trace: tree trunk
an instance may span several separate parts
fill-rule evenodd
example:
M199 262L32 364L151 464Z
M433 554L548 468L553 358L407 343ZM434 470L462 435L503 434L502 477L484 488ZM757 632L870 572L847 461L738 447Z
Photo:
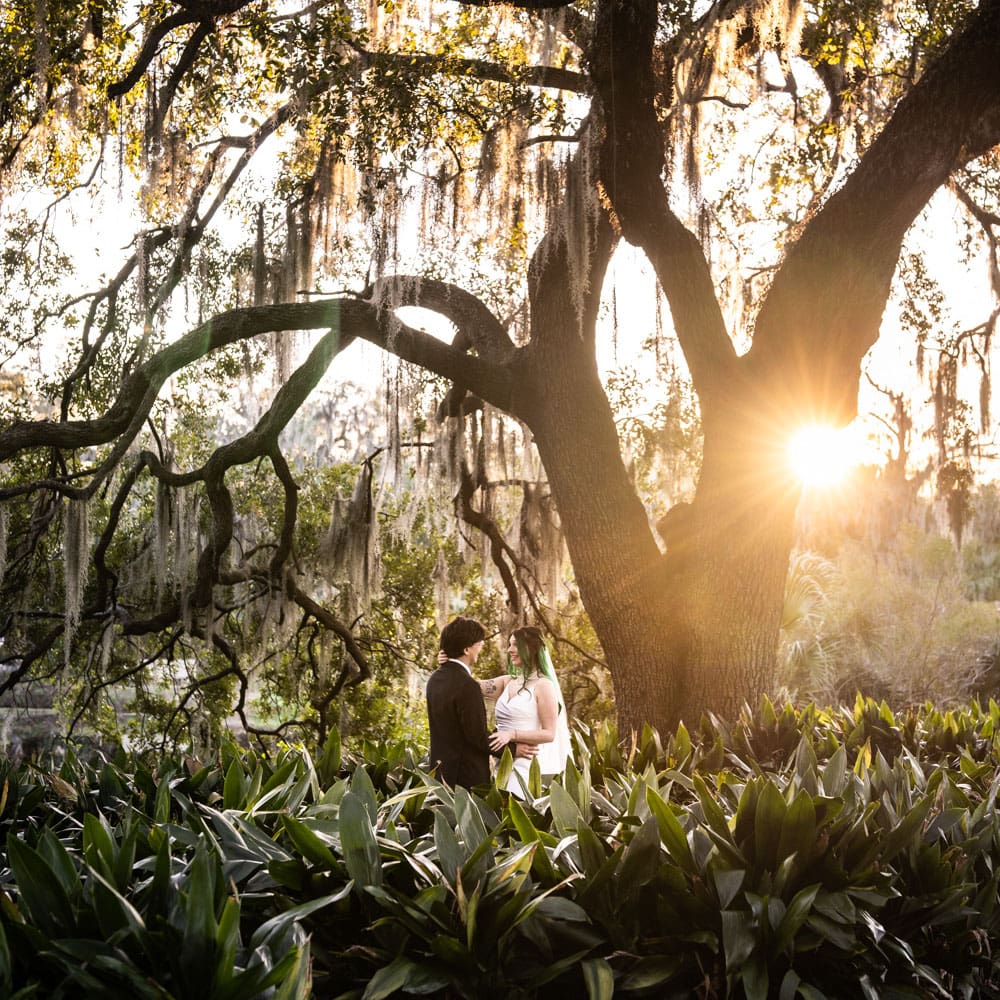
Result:
M684 516L684 537L668 545L667 570L674 588L673 624L670 655L678 675L679 695L675 715L692 725L705 708L732 719L745 703L755 704L760 695L773 690L777 647L799 488L790 478L783 454L775 443L784 437L777 428L762 429L745 406L734 400L722 416L705 424L704 459L696 499Z
M531 423L558 509L582 599L601 642L615 687L619 729L624 736L648 722L667 734L682 720L693 727L705 710L730 717L773 687L777 640L798 495L772 443L776 434L763 435L743 404L733 401L723 416L706 424L704 464L695 503L676 510L663 557L620 455L614 421L596 373L567 364L547 391Z

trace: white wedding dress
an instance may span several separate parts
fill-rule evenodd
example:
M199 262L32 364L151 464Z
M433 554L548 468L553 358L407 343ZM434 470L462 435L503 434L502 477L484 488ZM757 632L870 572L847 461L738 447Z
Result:
M495 718L497 729L502 731L525 730L537 730L541 728L537 702L532 691L527 688L522 688L519 680L512 679L507 685L495 704ZM559 712L557 716L556 737L554 741L539 745L538 762L542 775L551 775L563 772L571 755L571 750L566 710L558 691ZM506 789L520 796L525 794L515 773L519 772L527 784L531 761L523 758L514 758L514 765L506 785Z

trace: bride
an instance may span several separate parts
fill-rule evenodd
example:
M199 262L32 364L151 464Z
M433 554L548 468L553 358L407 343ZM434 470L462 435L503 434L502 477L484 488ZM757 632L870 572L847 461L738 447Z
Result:
M540 630L532 625L513 630L508 645L509 675L479 682L484 696L496 700L495 715L497 730L490 737L491 750L499 753L507 744L533 744L538 746L538 763L542 774L550 775L562 772L571 756L571 750L566 708L556 675ZM524 794L516 772L521 773L526 785L531 761L523 758L516 758L506 785L508 790L518 795Z

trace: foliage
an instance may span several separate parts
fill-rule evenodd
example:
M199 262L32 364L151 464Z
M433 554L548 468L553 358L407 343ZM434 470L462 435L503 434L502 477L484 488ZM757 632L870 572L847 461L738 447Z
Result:
M0 821L7 847L0 882L0 982L7 996L46 996L239 997L540 996L553 994L733 998L866 996L985 997L1000 989L1000 965L984 942L996 937L1000 705L941 711L929 705L901 714L860 695L851 709L762 705L729 724L706 717L693 733L682 727L665 739L649 728L631 745L619 744L611 724L575 733L576 764L524 802L493 786L450 790L422 771L414 749L398 743L344 748L335 732L315 761L303 748L283 747L265 756L228 745L209 763L165 757L152 771L134 758L87 762L71 753L56 771L4 764Z
M709 707L733 711L774 680L777 617L795 514L794 491L775 461L784 435L806 419L852 417L863 357L877 338L894 278L917 292L902 322L924 350L941 349L935 384L942 478L957 545L968 523L971 409L959 405L959 368L978 364L981 414L987 414L991 322L952 330L919 254L900 255L910 227L937 190L958 201L970 236L962 249L996 271L996 13L990 2L898 5L871 0L713 6L640 0L276 3L170 0L17 0L4 6L0 36L0 236L6 295L0 355L18 366L0 432L3 578L0 584L1 689L59 676L60 700L81 723L99 724L121 683L138 687L137 709L169 741L208 745L228 704L249 729L254 690L272 733L306 732L319 742L352 711L369 730L391 731L396 677L427 657L427 592L406 594L411 568L394 561L413 642L397 635L393 599L375 608L379 503L444 481L454 517L426 527L427 539L452 533L485 567L452 583L505 627L534 617L558 624L570 597L565 552L590 622L572 617L564 646L585 662L602 646L624 724L670 726ZM385 407L374 442L346 433L347 454L331 455L329 420L313 451L361 470L355 487L300 467L314 395L326 378L352 378L347 352L361 339L400 361L379 366ZM615 256L625 241L650 265L655 307L624 319L656 374L646 420L635 421L633 372L600 379L607 295L624 317L633 277ZM417 477L404 470L412 447L432 456ZM433 331L410 323L409 306L434 312ZM379 688L371 704L348 689L374 677ZM351 394L328 394L334 410L352 410ZM593 697L595 715L607 708L603 682Z
M919 482L895 482L891 470L884 470L879 478L859 475L851 485L831 496L808 498L803 507L798 542L787 578L782 629L780 683L801 695L834 702L857 689L897 704L916 703L929 699L942 703L997 694L997 678L993 669L998 618L994 602L997 510L995 484L983 484L971 495L972 512L960 557L950 533L947 505L918 495Z

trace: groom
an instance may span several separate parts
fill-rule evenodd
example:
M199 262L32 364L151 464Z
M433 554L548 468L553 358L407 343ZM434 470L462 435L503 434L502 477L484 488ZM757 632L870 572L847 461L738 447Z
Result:
M483 647L486 631L479 622L469 618L457 617L446 625L441 634L441 647L448 659L431 674L426 687L427 708L430 731L430 767L438 767L437 776L450 786L461 785L467 787L488 783L490 779L490 750L483 694L471 671ZM535 747L521 746L515 756L532 757L538 751Z

